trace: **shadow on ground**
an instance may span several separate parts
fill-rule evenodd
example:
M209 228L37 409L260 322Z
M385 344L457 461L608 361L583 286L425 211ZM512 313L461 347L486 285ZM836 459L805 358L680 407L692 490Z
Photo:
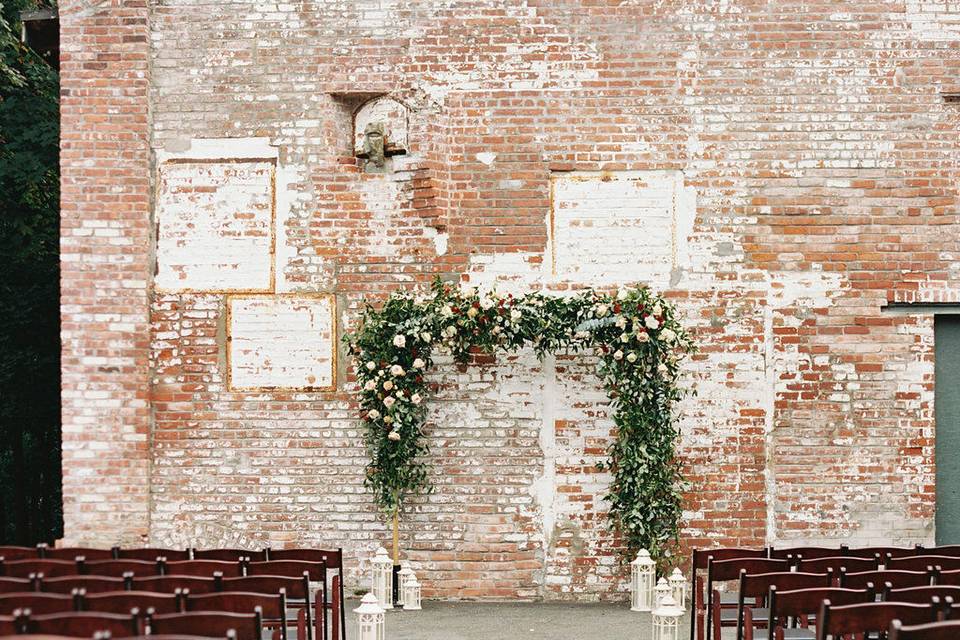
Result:
M424 602L422 611L414 612L392 611L386 615L386 640L649 640L652 634L650 614L631 612L627 603L596 604L552 603ZM359 605L357 601L348 601L347 638L356 638L356 625L352 609ZM681 640L687 640L689 629L689 617L680 620Z

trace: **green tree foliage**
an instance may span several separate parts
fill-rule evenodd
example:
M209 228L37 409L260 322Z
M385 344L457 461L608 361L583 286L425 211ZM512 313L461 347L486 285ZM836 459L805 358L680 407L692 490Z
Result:
M20 42L20 11L38 8L36 0L3 0L0 4L0 544L30 544L62 536L59 341L59 103L59 81L57 73L34 52Z

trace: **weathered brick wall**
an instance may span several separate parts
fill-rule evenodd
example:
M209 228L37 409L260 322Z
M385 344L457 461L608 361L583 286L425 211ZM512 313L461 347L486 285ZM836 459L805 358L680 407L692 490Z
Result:
M959 300L956 214L958 108L942 99L959 71L960 21L951 2L714 2L541 0L422 3L363 0L283 3L170 1L137 10L137 21L65 1L65 139L64 166L65 240L111 290L106 302L98 301L73 252L64 253L65 303L65 464L100 479L123 460L123 483L90 484L68 474L68 537L106 543L148 530L151 543L167 545L344 545L350 558L364 559L389 536L361 484L364 457L348 361L306 300L335 300L338 336L354 322L361 299L443 275L503 289L557 291L638 281L671 291L701 343L687 379L699 392L682 406L683 455L692 485L686 503L685 542L754 545L784 541L913 542L933 537L933 349L930 317L882 314L887 301ZM402 526L405 545L430 595L600 598L622 591L624 573L603 516L606 475L594 470L612 434L590 354L538 361L524 352L466 369L441 364L429 424L435 494L414 500ZM370 98L387 93L407 107L406 153L388 158L383 172L365 172L354 154L353 112ZM266 350L270 332L237 322L228 310L237 300L280 295L305 311L296 326L319 327L292 368L282 341ZM96 87L114 102L85 91L81 61L111 55ZM104 522L74 505L94 498L124 517ZM121 24L104 35L67 26L94 19ZM262 388L232 385L231 370L239 361ZM104 138L124 146L92 166L87 162ZM149 34L149 65L139 40L123 40L122 29ZM122 425L151 442L117 439ZM105 363L81 359L100 344ZM95 468L84 455L98 446L104 450ZM363 564L350 566L354 585Z

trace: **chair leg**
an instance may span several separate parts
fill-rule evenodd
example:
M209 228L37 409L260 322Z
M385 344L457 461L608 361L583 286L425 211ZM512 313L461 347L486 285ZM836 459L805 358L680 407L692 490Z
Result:
M341 626L339 613L343 606L339 593L340 575L333 576L332 593L333 607L331 619L332 623L331 630L331 637L335 640L341 637Z

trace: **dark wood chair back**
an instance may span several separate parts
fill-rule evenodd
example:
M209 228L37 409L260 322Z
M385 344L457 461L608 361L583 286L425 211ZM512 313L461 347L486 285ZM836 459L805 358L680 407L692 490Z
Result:
M892 570L925 571L929 567L938 567L944 571L960 570L960 557L952 556L930 555L919 555L915 556L898 558L891 558L886 561L885 567Z
M236 640L262 640L262 616L259 607L252 613L238 613L199 611L171 614L147 614L147 624L151 634L172 635L188 635L210 637L225 637L229 629L236 630Z
M35 581L29 578L0 577L0 593L21 593L36 590L36 586Z
M12 636L23 633L23 630L18 626L17 622L18 618L12 615L9 616L5 615L0 615L0 636Z
M925 586L901 588L897 589L888 584L883 588L883 600L890 602L927 603L931 602L932 598L936 597L942 600L950 596L955 601L960 601L960 586L946 585L929 585Z
M197 549L192 550L192 559L197 560L214 560L238 562L243 558L248 558L252 561L264 561L268 559L266 550L257 550L229 549L225 548L223 549L207 549L203 550Z
M298 577L288 576L248 576L222 579L220 587L223 592L245 592L265 594L275 594L283 590L289 600L298 601L306 601L310 598L309 583L309 575L302 574Z
M956 557L960 555L960 545L943 545L945 546L940 546L928 548L924 548L918 551L916 555L920 555L922 553L924 555L950 556Z
M340 618L334 626L334 640L338 637L337 628L345 634L345 610L342 604L345 600L344 591L344 557L342 548L335 549L317 549L305 548L283 549L274 549L266 548L267 559L272 561L277 560L299 560L311 562L323 562L326 566L328 572L333 572L340 576L340 579L330 585L335 597L327 598L327 592L323 594L323 608L332 610L334 618ZM339 635L340 640L346 640L344 635ZM318 599L317 606L321 604ZM694 572L694 582L696 577ZM326 624L324 619L324 629Z
M794 562L786 559L746 558L737 558L723 561L713 561L708 564L708 587L717 582L738 580L742 571L746 571L747 574L756 574L780 572L789 572Z
M865 588L868 583L875 585L878 591L882 590L888 582L892 588L903 588L925 586L933 583L935 573L922 571L883 570L860 572L848 572L842 569L839 573L839 586L846 588Z
M219 611L237 613L249 613L259 607L264 623L268 626L275 626L279 629L281 640L287 640L287 602L285 593L282 589L279 593L269 594L246 592L225 592L196 595L188 595L186 599L186 611Z
M780 559L795 559L800 558L810 560L819 558L832 557L842 554L842 548L834 547L788 547L779 549L770 548L769 553L769 558Z
M835 587L821 587L792 590L782 590L776 585L771 585L768 595L769 616L768 631L768 639L773 640L779 637L778 630L783 629L788 619L797 619L804 623L818 613L823 600L830 599L836 606L869 602L875 599L875 591L872 586L862 589L847 589Z
M297 577L307 573L311 581L318 582L324 582L327 576L325 563L295 560L276 560L278 561L250 562L247 567L247 575L251 576L260 575L269 575Z
M0 558L0 576L27 578L32 574L37 574L41 573L48 577L54 577L74 575L78 573L77 563L73 561L48 559L29 559L10 561Z
M236 577L244 575L244 563L240 561L202 560L187 560L183 561L165 562L165 575L178 576L190 576L211 577L214 573L218 573L224 577Z
M824 573L820 574L791 572L778 572L758 574L748 574L746 569L741 569L738 592L737 633L738 640L744 637L747 628L753 629L752 607L747 606L746 599L751 597L757 601L766 599L770 588L775 585L784 589L798 589L831 586L833 581L832 573Z
M830 599L822 601L817 621L817 640L837 639L845 635L861 635L869 633L881 633L886 632L893 620L900 620L907 624L919 624L936 621L936 609L933 604L921 604L886 602L872 602L837 606L833 606Z
M83 594L78 599L78 605L81 610L114 613L122 613L137 609L141 611L153 610L158 613L175 613L184 611L183 597L182 592L170 593L161 593L149 591L120 591L91 594Z
M129 575L140 577L162 575L164 567L161 559L150 561L127 559L109 559L111 560L82 561L78 563L81 574L111 577L122 577Z
M196 576L171 576L134 577L128 580L128 589L133 590L173 594L179 591L188 591L192 594L210 593L218 590L219 576L208 577Z
M81 547L67 547L65 548L50 548L44 549L42 557L46 559L77 560L78 557L82 557L89 561L92 560L102 560L113 559L113 554L112 550Z
M842 555L857 557L872 558L879 554L882 562L888 557L899 558L917 555L917 549L913 547L898 547L876 546L874 547L868 547L854 548L844 547Z
M899 620L893 620L888 631L888 640L955 640L960 637L960 621L944 621L915 625L905 625Z
M866 558L842 556L835 556L808 560L800 559L798 566L798 571L820 573L831 570L837 574L843 569L850 573L878 570L881 559L879 555L872 558Z
M167 561L174 561L189 560L191 557L189 549L177 550L179 549L151 548L145 548L123 549L116 546L113 550L116 559L129 559L149 561L155 561L161 557L166 558Z
M26 592L24 593L11 593L0 595L0 615L12 615L16 609L29 609L35 614L61 613L73 611L75 606L73 595L50 593Z
M87 594L114 591L123 591L126 587L126 583L123 578L85 575L81 576L75 575L51 578L40 576L37 581L37 586L39 591L50 593L70 594L77 589L83 589Z
M21 625L25 633L57 635L79 637L92 637L97 633L107 632L116 637L138 636L144 634L141 618L137 609L125 614L119 614L95 612L77 612L34 615L25 610Z
M2 557L9 561L21 559L41 558L36 547L32 547L5 545L0 545L0 557Z
M936 577L935 584L942 585L960 586L960 570L950 570L946 571L941 571L936 573Z
M738 558L764 558L768 556L768 549L720 548L709 548L705 549L693 549L691 559L691 580L693 586L691 596L691 608L693 612L691 616L690 638L695 638L698 621L702 624L705 608L704 604L710 600L709 595L705 595L705 580L704 572L711 558L716 561ZM340 580L341 590L344 582ZM341 593L341 602L343 601Z

